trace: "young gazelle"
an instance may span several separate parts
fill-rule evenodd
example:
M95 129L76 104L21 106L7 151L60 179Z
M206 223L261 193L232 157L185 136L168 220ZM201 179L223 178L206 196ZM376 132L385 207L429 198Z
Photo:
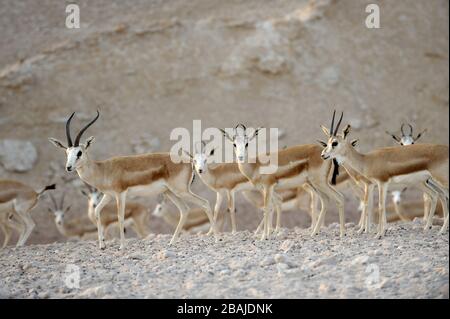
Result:
M343 195L330 186L328 179L331 167L331 162L323 161L320 155L321 151L321 147L312 144L295 146L280 150L274 154L270 154L278 157L278 165L274 173L270 174L264 174L260 168L266 166L259 156L253 159L248 157L248 144L258 133L259 129L255 130L251 136L247 135L246 127L240 123L234 130L232 138L225 130L220 130L226 138L233 143L235 153L237 157L239 169L243 175L247 177L250 182L261 191L264 199L264 230L261 239L266 239L269 235L269 220L270 208L274 203L274 192L277 190L299 187L307 183L311 185L318 195L321 202L321 210L317 221L313 230L312 235L317 234L323 221L328 206L328 202L331 197L336 203L339 211L340 229L340 233L341 237L345 235L344 218L344 200ZM241 133L237 131L239 126Z
M377 185L379 192L379 204L380 218L377 237L385 236L386 226L386 217L385 202L389 183L400 183L420 185L421 189L433 198L432 206L426 227L431 223L436 205L436 195L440 196L441 200L445 203L444 210L445 221L441 233L448 228L448 145L418 144L405 146L382 148L363 155L355 150L347 139L350 129L350 124L338 135L337 129L331 133L324 130L328 137L327 147L322 152L322 159L337 159L339 163L343 164Z
M204 210L198 207L194 207L189 210L188 217L182 229L187 232L196 233L201 230L209 230L205 228L210 226L209 220ZM152 215L156 217L161 218L168 224L176 229L179 219L179 213L171 208L165 196L163 198L155 207L152 213ZM217 228L221 230L221 226L224 219L222 214L220 214L216 221Z
M149 216L149 210L140 203L132 201L127 201L125 208L124 222L129 224L140 238L145 238L149 233L149 228L148 224ZM82 190L82 194L88 198L88 217L91 222L96 225L95 209L99 204L103 196L98 190L86 184L88 191ZM101 221L103 229L105 229L106 234L108 234L108 228L114 227L118 222L116 206L112 203L108 203L103 209L101 215Z
M65 169L69 172L76 170L80 178L86 183L96 188L105 195L95 209L95 217L97 224L99 245L101 249L106 248L100 214L103 208L114 198L116 202L120 232L120 249L125 248L124 224L127 192L145 195L165 193L180 211L180 221L170 243L174 242L182 228L187 216L188 208L185 201L189 202L202 207L210 219L215 235L216 231L209 202L205 199L191 192L190 186L193 176L193 171L190 163L173 163L170 153L156 153L128 156L115 157L101 161L95 161L90 158L88 150L94 139L93 137L88 138L84 144L80 144L80 140L83 134L100 116L97 110L97 116L82 129L77 135L73 144L70 133L70 124L75 112L68 118L66 125L67 147L57 139L49 138L50 142L56 146L65 150L67 160Z
M67 238L81 238L86 235L96 232L96 226L79 219L72 219L68 221L65 217L69 210L70 210L71 206L64 207L64 192L60 200L59 205L53 196L51 194L50 197L53 205L52 207L48 207L48 211L54 215L54 219L56 227L60 234Z
M21 229L21 233L16 246L21 246L25 244L35 226L35 224L30 214L32 210L37 204L42 194L46 191L55 189L55 184L49 185L40 191L37 192L29 186L17 181L7 180L0 180L0 213L3 214L8 213L17 214L18 219L23 226Z

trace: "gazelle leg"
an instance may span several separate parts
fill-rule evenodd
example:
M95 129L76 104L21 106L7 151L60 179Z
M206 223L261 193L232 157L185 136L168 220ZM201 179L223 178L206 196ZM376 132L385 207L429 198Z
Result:
M431 198L429 196L426 192L423 193L424 207L424 214L423 221L426 222L427 222L428 217L431 207Z
M95 209L95 216L97 223L99 246L100 249L105 249L106 245L105 244L104 231L103 226L101 222L101 212L104 207L105 206L111 201L112 197L112 196L108 194L104 194L101 200Z
M215 203L213 219L214 219L214 225L217 221L220 210L221 205L223 200L223 195L220 190L216 193L216 203ZM213 234L214 230L212 222L210 225L210 228L207 234L208 235L209 235Z
M448 208L449 206L449 196L448 189L446 189L441 186L433 180L431 179L430 179L425 182L425 186L434 191L438 194L441 200L443 211L444 219L444 223L439 233L441 234L447 230L449 221L448 222L449 216ZM427 226L431 226L435 211L435 205L433 208L433 197L431 197L431 207L428 218L427 222Z
M119 249L121 250L125 248L125 243L124 222L125 212L126 198L127 192L125 191L119 194L116 194L116 202L117 206L118 218L120 237L120 245Z
M321 209L319 213L318 217L316 221L312 233L311 231L311 236L317 235L324 221L329 202L329 197L324 193L320 190L316 188L316 191L319 197L319 198L321 205Z
M215 224L209 201L193 193L189 190L187 192L177 193L174 194L180 197L180 198L198 206L202 207L207 215L213 228L213 232L215 236L216 240L218 240L218 236L217 238L218 233L217 228Z
M344 204L344 198L342 194L338 192L332 187L330 186L326 183L321 183L323 184L319 186L320 191L326 194L328 198L333 198L338 208L339 215L340 229L340 236L341 238L345 236L345 225ZM322 223L324 218L324 216L322 217L321 215L322 219L321 220L319 216L319 219L318 223ZM317 229L317 224L316 227Z
M439 192L435 189L426 181L421 185L421 189L426 193L427 193L430 199L430 210L429 210L426 223L424 227L424 230L431 229L432 227L432 223L435 211L437 204L437 200L439 196Z
M236 225L235 206L235 196L234 192L230 191L227 191L228 210L229 210L231 221L232 230L232 234L235 234L237 229Z
M371 231L371 227L373 215L373 200L374 184L372 184L368 186L368 203L366 218L366 228L365 232L368 233L372 232Z
M172 201L179 210L180 214L180 219L175 231L170 242L169 241L169 245L172 245L177 239L179 234L183 228L184 225L188 216L188 211L187 206L183 201L170 191L166 191L165 195Z
M24 245L31 234L35 226L35 224L32 218L31 219L30 211L28 210L24 212L20 212L18 209L18 213L24 222L24 226L25 225L23 234L19 240L16 246L22 246Z
M264 225L264 218L262 218L261 221L258 226L257 229L256 229L254 234L256 235L259 234L262 229L263 229Z
M264 208L264 225L263 232L261 238L261 240L265 240L269 235L269 217L271 206L270 208L271 202L271 197L273 190L273 186L264 186L263 188Z
M1 223L0 224L0 229L2 230L4 237L4 241L2 247L1 247L2 249L6 247L8 243L11 236L11 230L9 226L5 224Z
M387 195L388 183L378 183L379 197L379 221L378 232L376 236L378 238L380 238L384 236L386 231L386 210L385 204Z

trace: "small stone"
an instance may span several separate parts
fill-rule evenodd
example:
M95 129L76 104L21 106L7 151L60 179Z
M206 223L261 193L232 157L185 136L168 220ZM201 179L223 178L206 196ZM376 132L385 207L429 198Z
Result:
M353 259L351 263L353 265L362 265L367 264L368 260L369 260L369 256L365 255L360 255L362 256L359 256Z
M287 252L293 247L294 243L292 240L285 240L280 246L280 250L284 251L285 253Z
M172 258L176 256L177 255L173 252L168 250L161 250L157 255L157 259L162 260L169 258Z

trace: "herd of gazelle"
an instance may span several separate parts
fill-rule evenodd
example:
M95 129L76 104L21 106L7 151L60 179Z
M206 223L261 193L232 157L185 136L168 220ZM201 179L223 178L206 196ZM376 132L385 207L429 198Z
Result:
M206 216L210 226L209 233L213 233L217 241L218 230L217 223L223 223L223 217L218 213L225 195L230 216L232 233L236 231L235 206L235 195L240 191L252 204L263 210L263 218L257 230L265 240L272 232L272 215L276 212L276 231L280 228L281 211L298 207L299 196L306 190L311 196L311 235L317 234L323 224L330 200L336 204L339 212L340 236L345 236L344 211L344 197L340 190L349 186L360 200L362 211L358 232L370 232L373 193L376 185L379 193L379 216L377 237L385 236L386 229L386 199L388 188L393 189L393 198L398 214L401 194L406 187L415 186L424 191L424 209L425 229L430 228L439 198L444 217L441 233L448 229L448 209L449 205L448 182L448 146L431 144L414 144L424 132L413 137L412 126L408 135L401 126L402 137L389 133L399 146L378 149L366 154L359 153L355 148L358 140L349 140L350 124L339 133L343 113L336 124L334 111L330 129L321 126L328 140L318 144L297 145L277 151L278 165L275 172L263 174L261 169L265 164L259 157L249 158L248 145L258 134L259 128L248 134L246 126L238 124L231 135L220 129L225 138L233 144L237 162L229 163L209 164L208 157L214 154L214 149L208 150L205 142L194 148L194 154L184 153L190 158L190 162L173 163L170 153L154 153L139 155L115 157L101 161L91 160L88 150L95 138L89 137L84 143L80 143L82 135L100 116L97 110L97 116L81 129L73 142L69 126L75 112L66 121L67 146L55 138L48 139L56 146L65 150L67 172L76 171L81 179L88 187L89 210L88 217L95 224L100 248L105 249L105 229L118 223L120 235L120 249L125 247L125 222L130 220L139 236L143 237L149 232L146 228L147 210L140 204L126 201L127 195L147 196L161 194L164 199L154 210L153 215L162 216L170 223L177 226L170 243L174 242L182 230L203 224ZM20 234L18 245L23 245L35 226L29 214L42 192L55 186L49 186L39 193L25 185L10 181L0 181L0 225L6 235L11 227L19 230ZM81 236L82 231L64 224L64 214L70 207L63 208L63 197L59 205L52 196L53 210L58 230L68 236ZM216 204L212 212L209 201L193 193L190 188L195 172L207 187L216 193ZM164 207L168 199L179 209L179 217L169 214ZM315 212L320 201L320 213ZM186 203L198 206L191 209Z

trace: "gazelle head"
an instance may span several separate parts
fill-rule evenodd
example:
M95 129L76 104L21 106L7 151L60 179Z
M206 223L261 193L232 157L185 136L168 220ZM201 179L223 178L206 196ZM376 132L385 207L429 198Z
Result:
M163 217L164 215L165 209L167 204L167 200L165 196L162 196L159 201L157 205L155 207L152 213L153 216L159 217Z
M70 210L71 206L64 207L64 201L65 193L62 194L59 204L55 199L52 194L50 194L51 202L52 200L53 207L48 207L48 211L54 214L55 219L55 223L59 226L63 226L64 224L64 218L66 213Z
M233 136L231 136L221 128L220 130L223 134L229 141L233 143L234 150L239 163L245 162L248 156L248 152L247 151L249 142L258 135L258 133L261 127L256 129L250 136L247 133L247 128L242 124L238 124L234 129Z
M104 195L95 188L85 183L87 190L87 191L84 189L81 190L81 193L88 198L88 205L89 209L95 209L100 202L103 196Z
M210 150L207 154L206 150L206 143L203 141L201 141L200 151L197 147L198 146L197 144L194 148L195 152L193 156L185 151L184 151L186 155L187 155L191 158L192 162L194 168L198 174L202 174L206 172L208 169L208 158L213 155L214 155L214 149Z
M336 111L334 110L330 130L328 130L323 124L321 127L323 131L328 138L327 143L321 142L319 141L324 148L321 153L321 157L325 160L330 159L336 159L340 165L343 161L343 159L347 150L347 146L353 147L357 144L358 140L353 140L350 142L347 141L348 134L350 133L351 127L349 124L343 130L341 134L337 133L341 124L343 116L343 111L336 126L334 126L335 116Z
M392 202L393 200L394 204L400 204L401 200L401 198L402 194L406 191L407 187L406 187L401 190L395 190L391 192L392 198Z
M86 151L92 143L95 137L90 137L86 140L84 144L80 143L80 140L83 134L98 118L100 114L97 109L97 114L95 118L84 127L80 130L76 137L73 143L70 132L70 123L75 113L74 111L66 122L66 127L67 147L60 141L54 138L49 138L50 142L57 147L61 148L65 150L67 159L66 164L66 170L70 172L71 171L80 167L84 164L87 159Z
M409 133L405 133L404 129L405 125L406 124L402 123L401 128L401 135L400 137L393 133L386 131L386 133L392 137L396 142L397 143L403 146L404 145L411 145L415 143L427 130L428 129L426 129L421 132L415 137L413 135L413 128L411 124L407 124L409 128Z

